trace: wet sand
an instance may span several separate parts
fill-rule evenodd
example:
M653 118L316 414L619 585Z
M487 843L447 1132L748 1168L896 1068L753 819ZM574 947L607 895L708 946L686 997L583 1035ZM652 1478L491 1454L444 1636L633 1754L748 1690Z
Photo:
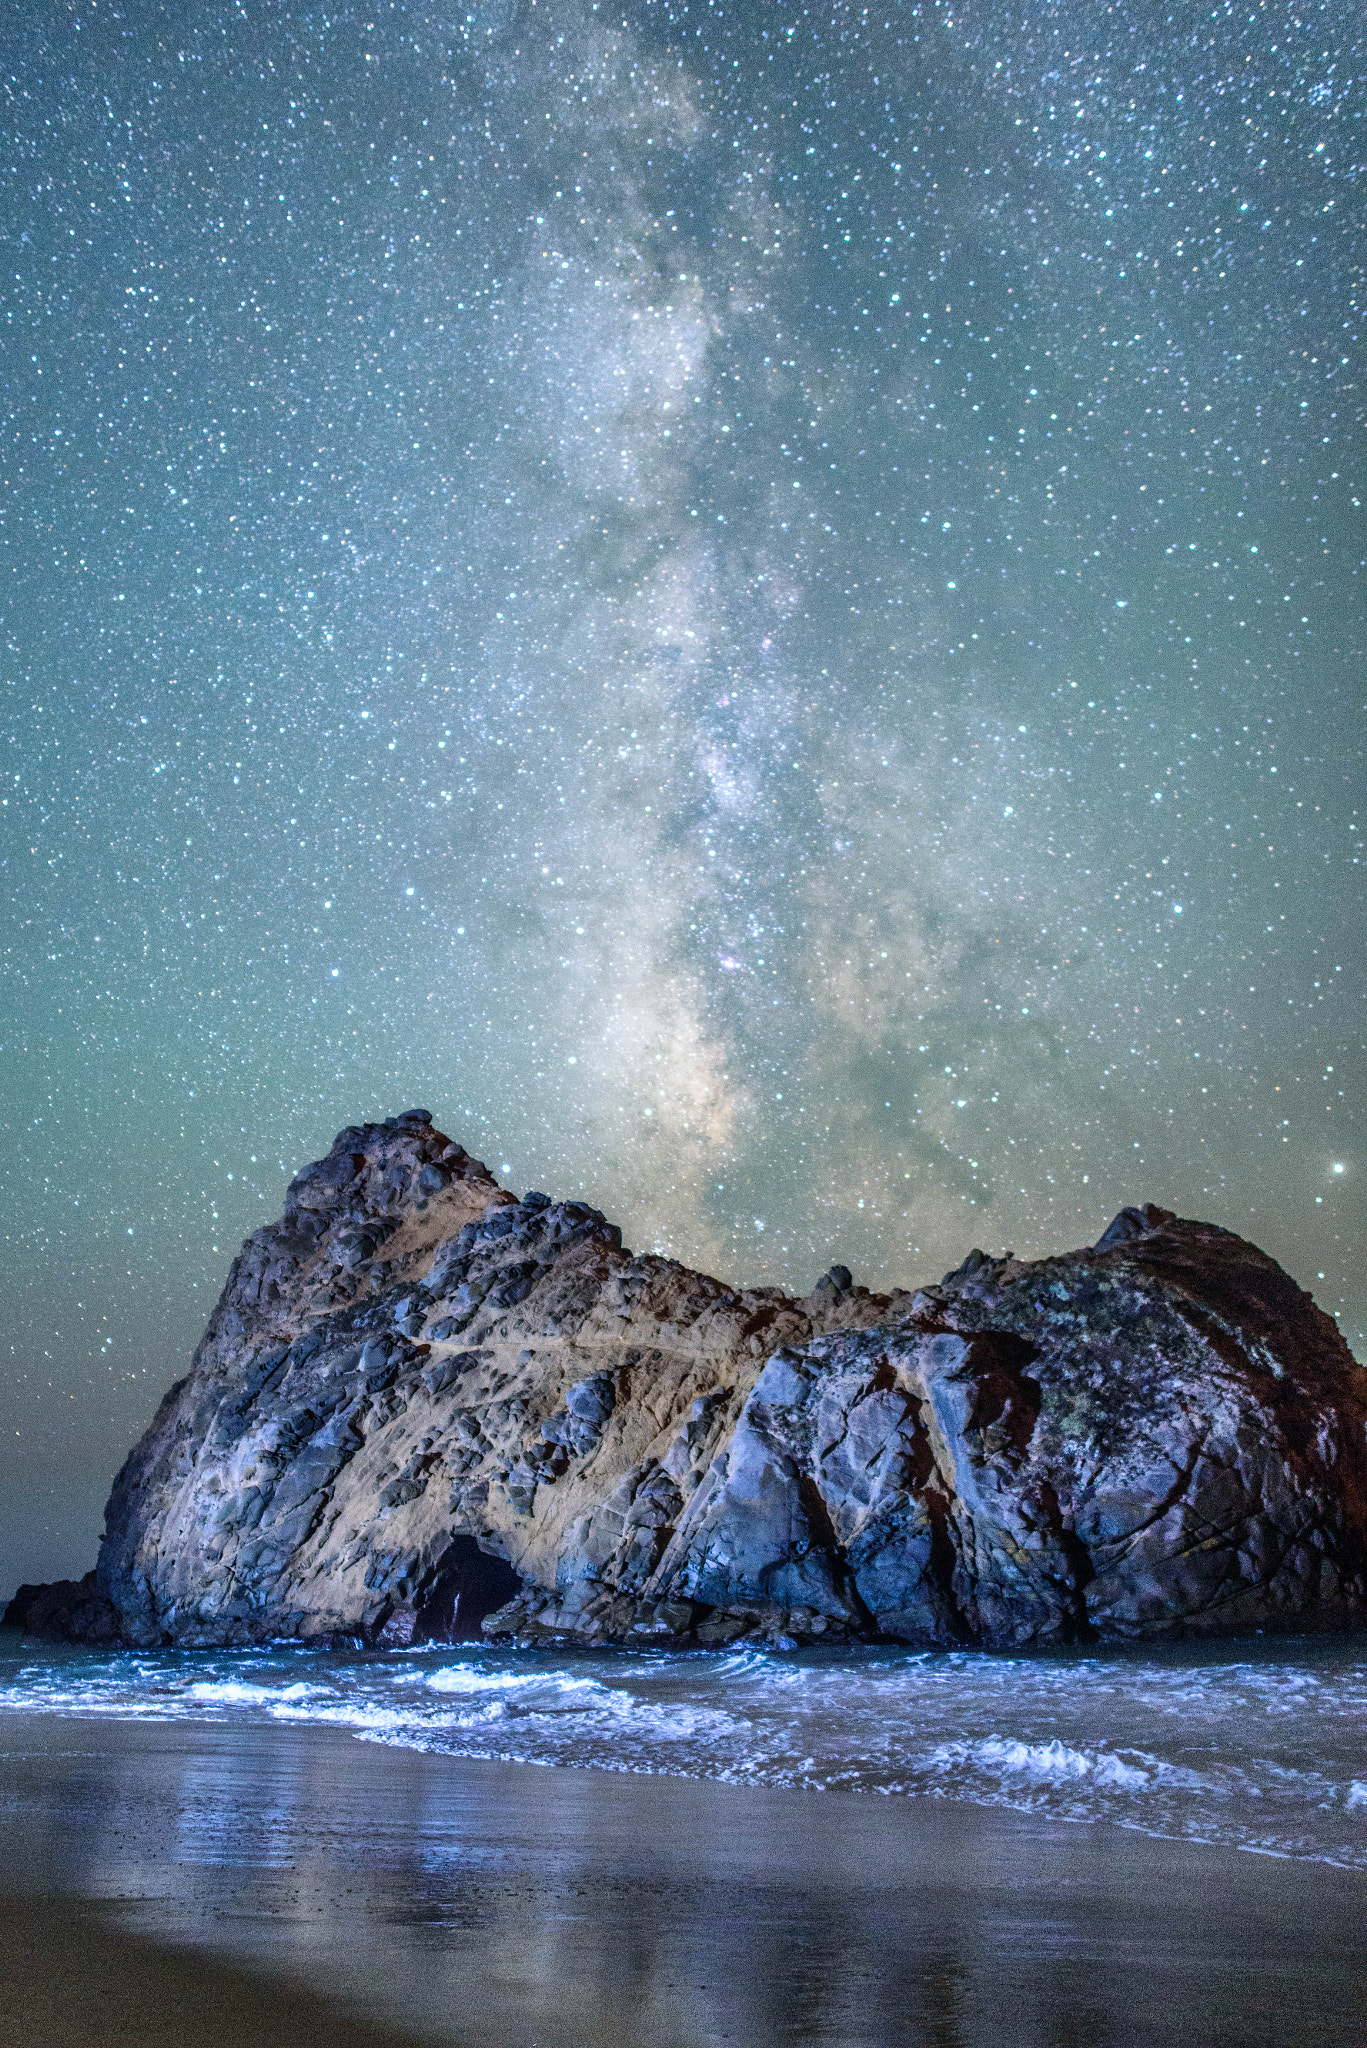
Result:
M36 2048L130 2041L207 2048L436 2042L494 2048L701 2048L712 2043L941 2048L1177 2048L1351 2048L1367 2039L1367 1879L1356 1873L1144 1837L1109 1825L1073 1826L942 1801L761 1790L640 1776L477 1763L380 1746L320 1726L131 1723L11 1714L0 1717L0 1939L7 1957L0 2039Z
M4 1958L0 2040L32 2048L231 2048L363 2048L412 2048L413 2037L356 2018L339 2002L302 1987L228 1965L193 1949L183 1950L124 1934L106 1908L86 1901L0 1897L0 1953Z

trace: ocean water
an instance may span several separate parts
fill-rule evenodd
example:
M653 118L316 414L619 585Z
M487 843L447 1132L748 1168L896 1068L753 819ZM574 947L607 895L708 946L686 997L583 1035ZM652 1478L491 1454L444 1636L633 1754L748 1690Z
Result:
M0 1636L0 1709L159 1722L324 1724L353 1731L357 1739L468 1758L895 1797L920 1795L1029 1812L1068 1822L1107 1821L1151 1834L1367 1870L1367 1639L1011 1654L875 1649L834 1652L562 1652L431 1646L412 1652L322 1652L284 1644L253 1652L94 1652Z

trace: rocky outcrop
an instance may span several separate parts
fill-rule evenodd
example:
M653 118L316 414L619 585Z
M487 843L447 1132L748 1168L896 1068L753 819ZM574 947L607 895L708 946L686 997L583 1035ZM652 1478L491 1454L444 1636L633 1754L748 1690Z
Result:
M244 1245L187 1378L175 1385L113 1486L98 1585L128 1643L222 1644L285 1637L398 1643L478 1634L591 1642L868 1640L997 1645L1355 1627L1367 1620L1367 1377L1329 1320L1270 1258L1228 1232L1151 1207L1123 1211L1096 1246L1033 1263L975 1252L938 1286L875 1295L837 1266L803 1299L774 1288L733 1289L659 1255L633 1255L598 1211L533 1192L517 1201L419 1112L348 1130L290 1185L284 1219Z
M18 1628L28 1634L51 1640L78 1640L93 1644L118 1645L122 1639L119 1617L111 1604L98 1588L96 1571L91 1570L80 1580L61 1580L42 1585L21 1584L0 1617L0 1625Z

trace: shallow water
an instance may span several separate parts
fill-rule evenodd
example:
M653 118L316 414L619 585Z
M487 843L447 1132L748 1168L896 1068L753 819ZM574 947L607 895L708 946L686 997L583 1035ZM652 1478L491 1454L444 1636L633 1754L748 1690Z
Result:
M1367 1997L1367 1874L958 1801L769 1789L651 1774L493 1763L355 1739L346 1727L240 1713L166 1720L13 1713L0 1717L0 1868L49 1964L23 1948L7 1969L5 2019L30 2048L145 2041L137 2012L166 2012L162 1965L191 1949L340 2002L354 2015L444 2048L1002 2048L1360 2048ZM207 1980L194 2003L215 2028L173 2037L178 2048L239 2048L280 2034L222 2024ZM143 1965L90 1944L101 1931L150 1943ZM332 2042L334 2023L320 2010L296 2038ZM115 2027L117 2001L132 2007L133 2027ZM86 2018L67 2026L73 1993Z
M251 1652L91 1652L0 1637L0 1708L145 1721L332 1724L367 1740L468 1758L657 1774L749 1785L941 1797L1076 1822L1106 1820L1149 1833L1367 1870L1367 1643L1363 1639L1018 1655L873 1649L839 1653L553 1652L450 1646L384 1653L313 1651L287 1645Z

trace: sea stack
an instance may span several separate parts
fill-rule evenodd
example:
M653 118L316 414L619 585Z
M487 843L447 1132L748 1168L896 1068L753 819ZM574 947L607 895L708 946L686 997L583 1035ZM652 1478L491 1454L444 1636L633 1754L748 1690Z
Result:
M1125 1209L1095 1245L1034 1262L973 1252L937 1286L874 1294L836 1265L806 1297L725 1285L666 1257L631 1254L603 1215L582 1203L510 1194L420 1111L348 1129L290 1184L284 1218L246 1241L193 1360L114 1482L96 1580L20 1591L6 1619L82 1639L144 1646L484 1638L644 1645L874 1641L987 1647L1359 1628L1367 1622L1367 1380L1334 1324L1271 1258L1231 1233L1151 1206Z

